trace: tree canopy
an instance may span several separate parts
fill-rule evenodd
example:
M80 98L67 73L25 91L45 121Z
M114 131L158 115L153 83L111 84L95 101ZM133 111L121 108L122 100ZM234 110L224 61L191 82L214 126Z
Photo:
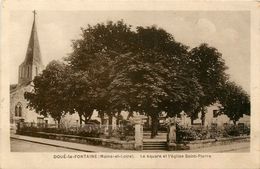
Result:
M235 82L230 82L228 81L222 89L221 95L219 98L219 100L221 104L220 109L220 113L222 113L226 115L236 124L237 121L244 115L250 115L250 98L248 94L239 86L234 83Z
M205 107L210 105L214 103L218 100L218 98L220 91L223 87L228 77L225 71L227 68L221 54L216 48L208 46L206 43L202 44L198 47L193 48L190 52L189 57L190 58L189 63L195 72L195 76L196 76L204 94L199 99L199 108L195 110L194 114L193 115L199 113L197 112L202 112L201 120L204 125L205 117Z
M125 110L131 113L135 111L141 114L146 114L152 118L152 124L153 128L152 137L156 135L159 114L164 112L171 117L180 114L181 111L185 111L190 117L196 117L199 111L221 98L224 104L230 104L223 98L219 94L228 78L225 72L227 68L221 54L216 48L203 44L190 50L188 46L176 41L172 35L163 29L154 26L146 27L139 26L134 30L131 25L128 25L122 21L114 22L109 21L105 24L101 23L93 26L89 25L85 28L81 28L81 38L72 41L73 52L65 60L66 64L56 61L49 64L42 74L34 79L34 92L26 93L26 97L29 101L29 106L35 108L38 113L45 114L50 113L53 117L60 116L64 113L72 113L77 112L82 120L86 122L90 119L94 110L97 110L102 117L105 114L111 117L118 113L118 118L121 111Z
M167 112L169 116L173 116L179 113L183 110L190 110L198 106L197 102L203 93L192 68L188 63L189 59L188 54L188 47L174 40L173 36L164 30L154 26L148 27L137 27L136 31L131 31L131 26L120 21L116 23L110 22L106 24L99 24L82 29L82 38L73 42L74 52L67 60L72 68L76 71L81 71L85 72L89 75L93 75L92 78L96 83L92 85L85 85L94 87L92 89L97 91L95 97L102 100L94 100L94 97L88 99L90 103L93 99L93 106L100 111L113 112L118 112L125 110L132 112L134 111L148 115L157 120L159 115L163 111ZM103 103L100 105L94 105L96 103ZM89 96L91 94L84 94Z
M65 71L66 67L65 64L59 61L51 61L47 66L45 70L43 70L42 74L39 75L34 78L33 83L34 88L32 92L25 92L25 98L29 101L28 106L31 108L35 109L36 112L40 114L45 116L49 115L53 118L59 122L60 122L61 117L66 113L67 104L67 100L63 99L65 98L64 88L65 86L64 79L66 79L65 75Z

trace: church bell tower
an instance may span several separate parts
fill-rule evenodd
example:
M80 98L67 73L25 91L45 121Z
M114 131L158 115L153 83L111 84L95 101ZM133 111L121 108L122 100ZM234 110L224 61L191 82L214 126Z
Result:
M19 67L19 73L18 84L22 85L23 84L27 84L33 80L35 76L36 76L42 71L44 67L42 61L41 55L39 42L37 33L36 22L36 11L33 11L34 17L31 33L28 45L26 54L25 59L21 65Z

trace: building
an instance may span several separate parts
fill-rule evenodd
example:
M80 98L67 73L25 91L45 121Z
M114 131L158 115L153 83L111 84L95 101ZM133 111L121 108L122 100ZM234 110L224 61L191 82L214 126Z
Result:
M39 42L37 33L36 20L36 13L34 10L34 17L31 32L27 50L24 61L20 64L19 68L18 77L18 84L16 84L10 85L10 120L11 124L15 124L20 121L28 122L43 123L53 123L53 119L49 118L45 118L36 113L34 110L30 110L27 106L27 102L24 97L24 93L28 91L32 91L33 90L32 81L44 68L41 55Z
M211 105L207 107L206 106L205 122L204 126L209 126L212 124L217 124L217 126L222 126L225 124L233 124L233 121L229 119L229 118L227 115L223 114L219 115L218 113L220 104L218 103L216 103ZM181 123L184 125L191 125L191 119L184 113L183 112L181 119ZM251 124L250 123L250 116L246 115L245 115L237 121L239 122L237 123L243 123L247 125ZM199 113L198 116L199 117L192 122L196 125L201 124L201 113Z

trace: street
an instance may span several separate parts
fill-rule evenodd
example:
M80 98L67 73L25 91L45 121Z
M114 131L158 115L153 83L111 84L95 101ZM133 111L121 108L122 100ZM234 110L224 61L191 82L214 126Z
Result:
M82 150L82 151L87 152L117 152L115 151L122 152L132 152L128 150L120 150L110 149L103 147L87 145L74 143L70 143L61 141L53 140L39 138L35 138L25 137L30 139L26 140L19 139L13 138L11 138L11 151L14 152L78 152ZM226 145L222 145L190 150L176 151L176 153L195 153L199 152L210 153L237 153L250 152L250 142L237 142L230 144ZM164 152L167 150L144 150L141 152ZM77 146L72 146L72 145L76 145Z
M233 142L235 143L224 145L214 146L202 148L189 150L188 151L186 150L180 152L188 152L193 153L197 152L214 153L237 153L250 152L250 142Z
M38 143L31 142L22 140L15 139L11 139L11 151L14 152L76 152L76 150L64 148L52 146L50 145L46 145Z

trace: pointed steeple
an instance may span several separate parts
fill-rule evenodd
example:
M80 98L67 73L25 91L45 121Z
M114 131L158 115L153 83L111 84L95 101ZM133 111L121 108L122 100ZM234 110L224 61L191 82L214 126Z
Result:
M18 83L21 84L27 83L33 80L33 78L37 75L42 71L44 66L43 67L41 55L40 48L37 31L36 22L36 12L35 10L33 11L34 17L31 32L26 54L24 62L19 66L19 74Z
M23 62L28 63L32 64L33 62L42 63L40 48L37 32L36 23L36 12L34 9L33 14L34 12L34 18L32 27L31 32L31 33L28 46L25 60L25 61Z

